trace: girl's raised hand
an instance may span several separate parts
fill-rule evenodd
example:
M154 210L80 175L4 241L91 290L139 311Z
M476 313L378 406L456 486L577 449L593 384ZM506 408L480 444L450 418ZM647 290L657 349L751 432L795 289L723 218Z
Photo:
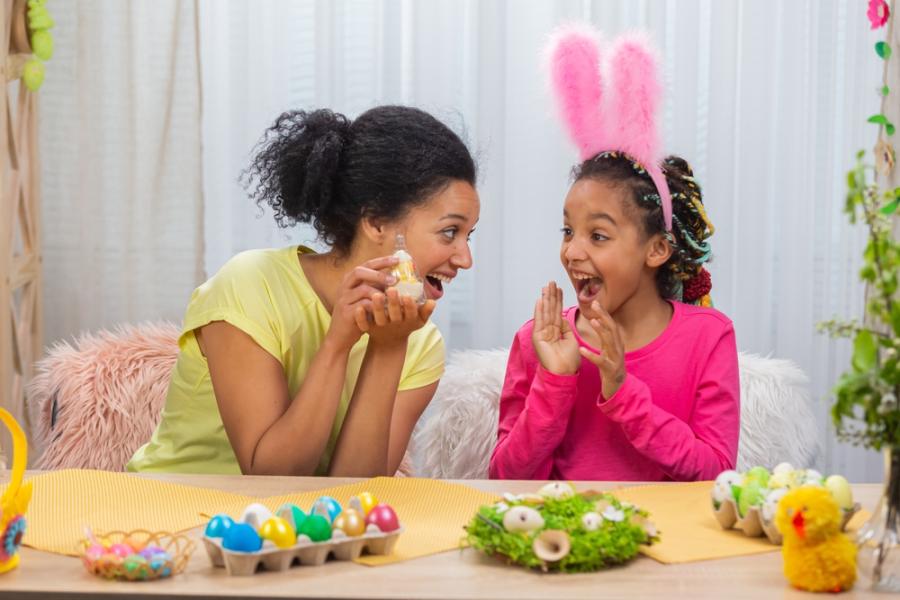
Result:
M536 302L532 340L537 355L543 367L550 372L562 375L569 375L577 372L581 361L578 349L578 343L568 322L562 315L563 297L562 291L552 280L542 291L541 298Z
M385 293L377 292L372 295L370 309L358 304L355 309L354 314L355 321L360 330L369 334L370 342L379 345L392 345L404 343L412 332L424 326L433 312L436 305L434 300L427 300L420 306L411 298L407 296L401 296L396 289L390 288Z
M624 344L618 325L596 300L592 304L593 310L600 314L599 318L590 320L590 324L600 337L601 343L601 354L596 354L583 346L579 348L580 354L597 366L600 372L602 383L602 394L605 400L611 398L619 389L624 381L626 374L624 362Z
M359 310L372 312L373 298L376 294L383 294L385 289L396 282L393 276L383 271L395 265L399 260L394 256L386 256L369 260L354 268L345 275L338 289L332 313L332 319L327 335L340 348L349 350L359 339L366 330L360 327L357 316Z

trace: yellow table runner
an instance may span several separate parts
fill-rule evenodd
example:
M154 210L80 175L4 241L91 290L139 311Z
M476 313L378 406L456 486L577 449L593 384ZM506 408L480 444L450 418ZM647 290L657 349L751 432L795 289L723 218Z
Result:
M650 485L621 488L611 492L620 499L631 502L650 512L650 518L661 533L661 542L641 549L644 554L662 563L673 564L777 551L782 547L773 544L765 537L747 537L739 529L723 530L713 515L710 498L711 480L680 484ZM862 510L851 520L848 529L856 529L869 515Z
M292 502L307 511L318 496L330 495L344 505L351 496L367 490L380 500L393 506L405 528L393 553L388 556L363 556L358 561L368 565L386 564L459 548L464 535L463 528L481 505L495 502L499 496L463 485L428 479L379 477L361 482L312 491L258 498L198 487L176 484L119 473L88 470L61 470L32 477L34 492L26 517L28 525L23 543L35 549L76 556L76 542L84 536L85 525L98 531L142 529L177 532L200 526L213 514L226 513L238 517L249 502L261 502L274 511L284 502ZM645 554L663 563L679 563L775 551L780 549L763 538L748 538L739 530L723 531L712 514L709 497L711 482L626 487L612 491L618 498L631 502L649 511L662 536L661 543L641 549ZM856 527L868 516L863 511L851 521L850 529Z

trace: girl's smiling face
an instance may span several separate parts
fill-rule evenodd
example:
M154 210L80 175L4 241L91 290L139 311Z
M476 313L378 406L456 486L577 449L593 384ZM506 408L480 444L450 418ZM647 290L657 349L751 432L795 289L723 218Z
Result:
M654 279L656 268L663 264L668 255L660 262L659 250L660 236L647 237L639 221L639 208L635 206L632 211L626 203L632 202L627 188L602 180L584 178L575 182L570 189L564 204L563 238L560 251L560 259L575 289L581 314L589 318L597 317L590 304L596 300L612 316L632 298L639 294L651 292L657 294Z
M396 224L395 233L404 233L407 250L413 259L419 273L425 280L425 293L427 298L437 300L443 296L444 286L452 281L460 269L469 269L473 262L469 244L469 239L479 218L480 202L476 189L467 182L455 180L450 183L424 203L412 209L402 221ZM385 255L393 252L394 235L386 239Z

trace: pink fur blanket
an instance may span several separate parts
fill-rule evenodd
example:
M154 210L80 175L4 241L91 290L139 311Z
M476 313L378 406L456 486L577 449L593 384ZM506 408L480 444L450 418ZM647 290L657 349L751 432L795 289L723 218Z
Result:
M84 468L121 471L136 449L149 439L159 420L178 351L179 328L171 322L121 326L115 330L82 335L74 343L58 342L36 366L36 376L28 386L28 402L33 430L33 442L40 456L33 466L39 469Z
M147 441L158 423L163 408L172 370L177 357L180 328L173 323L162 322L120 326L112 332L106 330L80 336L74 343L58 342L36 366L36 375L28 385L28 402L30 421L33 427L31 443L40 455L31 467L39 469L84 468L121 471L138 447ZM411 461L407 452L396 476L411 475Z

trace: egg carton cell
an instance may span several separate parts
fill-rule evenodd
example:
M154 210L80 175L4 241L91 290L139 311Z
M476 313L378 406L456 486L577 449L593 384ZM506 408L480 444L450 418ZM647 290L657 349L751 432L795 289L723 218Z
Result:
M760 507L752 506L748 509L745 515L741 517L737 504L733 500L729 499L722 502L718 507L713 509L716 518L721 527L726 530L734 528L739 529L748 537L759 537L765 535L773 544L780 545L782 541L782 535L775 525L774 518L766 519ZM848 523L855 514L860 511L861 507L859 503L855 503L851 508L841 509L842 516L841 531L845 530Z

